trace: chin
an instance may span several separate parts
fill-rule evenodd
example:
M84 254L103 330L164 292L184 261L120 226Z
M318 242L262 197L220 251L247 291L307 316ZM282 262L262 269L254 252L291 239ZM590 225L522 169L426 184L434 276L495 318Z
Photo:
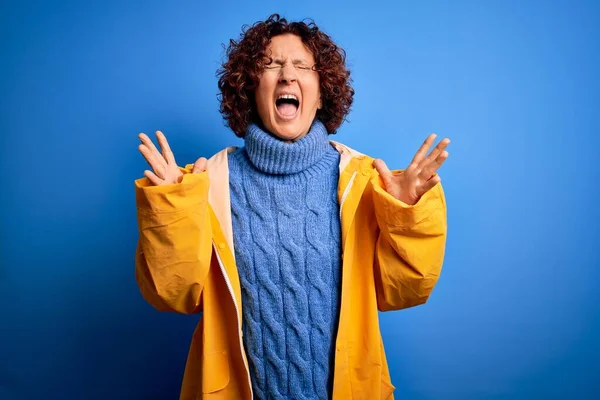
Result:
M282 132L283 133L278 132L274 134L279 138L279 139L287 141L295 141L300 139L305 136L305 132L304 134L300 133Z
M275 127L274 125L273 129L270 129L271 133L277 137L282 140L291 141L299 140L303 137L308 133L308 129L301 129L297 127L288 126L290 127L282 126Z

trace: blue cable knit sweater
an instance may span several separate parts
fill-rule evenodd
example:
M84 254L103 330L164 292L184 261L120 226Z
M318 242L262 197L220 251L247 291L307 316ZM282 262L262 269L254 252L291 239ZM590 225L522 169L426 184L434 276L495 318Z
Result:
M338 322L341 276L339 207L337 197L339 154L329 143L326 128L316 119L308 134L296 142L286 143L272 136L255 125L250 126L245 137L245 147L232 152L229 156L231 203L235 253L242 289L243 315L243 339L248 358L255 397L259 399L326 399L331 397L336 334Z

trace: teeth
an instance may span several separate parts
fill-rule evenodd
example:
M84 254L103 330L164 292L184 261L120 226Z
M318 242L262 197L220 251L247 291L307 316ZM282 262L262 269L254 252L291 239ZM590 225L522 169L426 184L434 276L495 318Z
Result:
M280 99L293 99L297 101L298 100L296 96L292 94L283 94L278 97L278 101Z

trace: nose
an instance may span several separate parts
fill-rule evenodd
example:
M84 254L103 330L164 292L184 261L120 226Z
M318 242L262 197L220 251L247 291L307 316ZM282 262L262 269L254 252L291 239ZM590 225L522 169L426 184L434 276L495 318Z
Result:
M283 65L282 64L279 80L280 83L287 84L295 82L297 78L296 75L296 70L291 63L287 63Z

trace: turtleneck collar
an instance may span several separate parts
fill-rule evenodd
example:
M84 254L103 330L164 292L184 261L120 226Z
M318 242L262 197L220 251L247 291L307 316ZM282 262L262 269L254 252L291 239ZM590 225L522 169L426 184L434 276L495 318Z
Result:
M249 124L245 138L246 151L250 160L255 167L265 173L272 174L294 174L308 169L320 160L325 154L329 146L328 133L323 123L316 118L308 133L298 141L292 142L285 142L265 131L255 124Z

